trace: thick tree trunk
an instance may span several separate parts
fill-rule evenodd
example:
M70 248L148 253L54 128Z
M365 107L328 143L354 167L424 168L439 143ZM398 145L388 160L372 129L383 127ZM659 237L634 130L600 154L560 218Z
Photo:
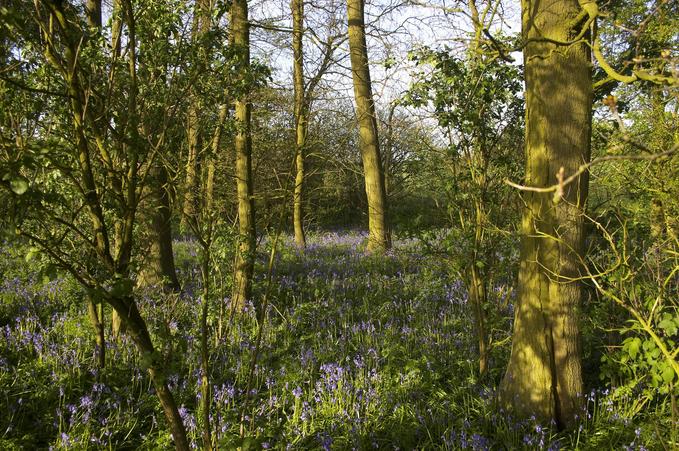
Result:
M117 310L113 309L111 313L111 334L114 340L118 340L121 335L126 332L126 324L124 323ZM123 239L122 234L122 225L119 221L114 224L114 243L113 256L120 254L120 247Z
M85 9L87 16L88 27L100 29L102 21L101 0L86 0L85 5Z
M294 90L295 104L294 108L296 139L295 152L296 172L294 192L293 211L293 217L295 244L301 248L306 247L306 242L303 224L303 200L305 176L305 150L307 130L307 117L308 109L305 101L303 59L303 46L302 42L303 34L304 0L292 0L291 5L293 21Z
M580 261L583 251L583 211L587 193L588 178L585 174L574 183L563 187L563 196L557 204L553 200L553 193L525 192L526 208L523 215L518 293L511 358L500 389L502 402L521 415L534 415L542 421L556 421L559 426L568 426L581 411L582 393L581 357L579 338L578 310L581 299ZM557 0L545 3L532 0L524 0L522 4L523 16L523 32L527 45L524 51L526 91L526 152L527 160L526 185L541 187L556 185L560 171L568 176L590 159L592 91L590 54L585 42L569 45L558 45L543 38L561 42L568 41L578 34L579 28L567 29L581 10L576 0Z
M251 105L247 94L241 94L235 103L235 117L237 125L237 130L235 138L237 194L238 203L239 235L234 273L234 283L231 302L236 309L242 309L251 296L251 289L254 266L256 234L255 227L255 212L253 196L252 164L251 159L252 148L251 129ZM231 34L232 44L237 54L238 65L245 74L249 71L250 61L248 11L247 0L234 0L231 7Z
M139 272L138 286L159 286L171 290L178 291L180 287L175 268L173 252L170 198L167 190L168 180L166 168L159 162L155 162L151 175L152 181L150 185L152 191L147 209L147 220L149 227L149 234L150 248L143 265Z
M356 108L357 119L359 127L359 144L362 157L368 206L369 232L368 251L382 251L387 249L391 246L388 229L387 218L387 204L385 191L384 176L379 150L376 116L371 87L364 22L364 0L348 0L349 43Z

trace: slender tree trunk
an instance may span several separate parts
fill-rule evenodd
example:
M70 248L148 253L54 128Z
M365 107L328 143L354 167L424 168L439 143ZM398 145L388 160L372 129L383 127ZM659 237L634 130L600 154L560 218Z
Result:
M559 203L554 202L552 193L525 192L524 197L526 208L523 215L518 291L511 358L499 391L503 403L521 415L534 415L542 421L555 421L562 427L573 423L576 414L581 413L582 395L581 355L579 339L579 305L581 300L580 261L583 251L583 212L587 193L588 177L584 175L575 182L565 187ZM559 172L569 176L590 159L592 91L590 54L586 42L569 45L559 45L542 38L563 42L568 41L580 32L577 25L573 30L568 27L581 10L576 0L557 0L547 3L534 0L523 0L523 34L527 44L524 51L526 91L526 185L541 187L557 185Z
M121 50L121 37L123 24L120 0L112 0L112 25L111 48L112 56L115 60L120 56ZM124 326L120 317L114 308L111 313L111 334L113 339L117 340L121 333L124 333ZM119 255L119 246L122 239L122 227L120 222L114 222L114 244L113 255ZM122 194L122 186L121 191Z
M203 248L201 267L201 272L203 283L203 292L200 324L201 330L201 408L203 427L202 433L203 443L203 450L212 451L212 438L210 418L211 400L211 390L209 376L209 336L208 321L210 290L210 243L206 242Z
M304 0L292 0L291 5L293 20L294 91L295 102L294 111L295 119L296 141L295 149L296 153L296 171L293 208L293 218L295 241L296 245L301 248L306 247L306 242L303 224L303 199L305 176L305 150L307 130L307 117L308 109L305 101L303 59L303 46L302 42L303 36L304 4Z
M88 315L91 323L95 331L95 337L96 349L98 360L98 365L101 370L106 367L106 354L105 329L103 319L103 303L96 304L91 295L87 295L88 309Z
M368 206L369 232L368 251L384 251L391 246L388 229L387 218L387 204L385 191L384 176L380 155L375 110L372 93L366 42L364 19L364 0L348 0L348 8L349 42L357 119L359 127L359 144L362 157Z
M247 93L241 93L235 104L235 116L237 127L235 138L237 192L238 205L239 234L234 272L234 280L232 297L231 301L236 309L242 309L251 296L251 289L254 266L256 234L255 227L255 212L253 196L252 164L251 159L252 150L251 127L251 105ZM234 0L231 7L231 36L232 44L237 54L238 64L243 72L243 76L249 72L250 62L248 12L247 0Z
M487 372L488 366L488 339L485 327L485 314L484 307L487 300L486 283L477 262L481 262L481 248L483 240L483 208L479 200L475 204L474 239L474 244L472 260L469 271L470 273L470 300L473 306L479 353L479 373L482 377Z
M136 303L131 297L121 299L110 299L109 301L127 327L127 332L131 337L141 356L142 362L146 367L168 422L177 451L185 451L190 449L184 425L171 392L168 387L166 382L162 360L153 345L145 322L138 311Z
M486 297L486 293L484 281L476 265L470 266L470 300L473 306L478 348L479 352L479 375L484 376L488 369L488 355L487 336L485 328L485 317L484 306Z
M105 368L106 360L106 346L105 337L104 314L103 303L96 303L90 294L87 295L88 309L88 315L95 332L95 341L97 350L98 362L99 369ZM101 31L102 22L101 9L101 0L86 0L85 9L87 16L87 23L90 29L94 29Z
M201 106L200 101L194 89L190 86L189 93L189 105L186 118L187 148L186 176L184 186L184 194L180 227L185 233L195 227L200 206L201 175L203 142L200 123L200 116ZM196 0L194 7L194 14L191 34L193 42L199 42L209 30L211 25L211 13L209 0ZM203 71L207 64L205 51L200 50L194 70L198 72ZM202 43L197 46L202 49Z
M199 129L198 111L199 111L198 101L193 94L189 94L192 98L187 112L186 121L187 143L188 148L187 155L187 160L185 169L186 173L184 188L184 194L182 207L181 230L185 233L191 230L191 225L195 220L197 214L198 208L200 181L199 175L200 171L200 151L202 147L202 142Z
M487 176L488 160L483 129L480 128L474 131L473 140L474 144L468 159L471 178L475 185L474 218L470 222L474 232L473 245L473 254L470 264L470 299L474 310L475 324L479 353L479 372L482 377L488 371L488 338L485 326L486 321L485 308L487 297L486 287L488 271L478 266L480 262L485 269L489 263L484 257L483 249L486 244L484 238L485 227L486 205L485 193L487 189ZM469 0L470 15L473 23L474 35L468 50L469 57L473 70L477 73L484 71L480 67L484 57L482 47L482 33L485 26L484 22L488 9L480 15L475 0ZM482 123L482 111L477 111L479 123Z

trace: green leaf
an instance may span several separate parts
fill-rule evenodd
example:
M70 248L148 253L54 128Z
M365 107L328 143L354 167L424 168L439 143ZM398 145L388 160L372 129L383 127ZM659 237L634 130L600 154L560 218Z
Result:
M634 359L637 355L640 349L641 345L641 339L637 337L634 338L626 340L626 342L624 346L627 352L632 359Z
M18 195L22 195L27 191L29 187L29 183L26 178L21 176L17 176L10 180L10 187L13 192Z
M665 367L662 371L662 374L661 374L664 381L669 384L674 378L675 373L674 372L673 368L668 364L667 363Z
M675 320L667 313L664 318L658 325L659 328L665 331L668 336L672 336L676 334L678 329Z

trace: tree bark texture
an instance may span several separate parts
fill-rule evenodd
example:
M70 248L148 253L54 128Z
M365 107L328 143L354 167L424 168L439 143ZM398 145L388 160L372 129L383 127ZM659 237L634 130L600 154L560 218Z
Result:
M308 107L305 100L304 73L303 64L303 42L304 0L291 0L291 6L293 21L293 46L294 68L293 75L294 86L295 144L295 155L296 171L294 191L293 210L294 237L296 245L301 248L306 247L306 242L303 221L303 200L305 176L305 149L308 126Z
M193 86L189 88L189 104L186 117L187 149L187 154L182 212L180 227L183 232L191 231L197 224L201 200L201 174L203 162L203 148L204 144L200 121L201 103L197 93ZM191 33L192 39L201 49L202 45L200 42L210 29L211 23L211 14L209 0L196 0L194 7L194 13ZM200 73L205 69L206 59L205 52L200 51L193 71Z
M484 239L483 207L481 201L475 202L474 240L473 255L469 270L469 297L473 307L479 354L479 373L481 376L485 375L488 369L488 340L485 323L486 323L484 306L486 305L487 299L486 281L481 269L476 265L481 261L481 249Z
M580 258L583 253L583 212L587 193L588 179L586 173L575 182L564 187L561 199L556 202L552 193L525 192L524 198L526 206L523 214L517 303L515 309L514 332L510 361L500 388L502 402L520 415L533 415L545 422L554 421L561 427L571 424L581 408L583 390L578 320L582 289L580 282ZM573 20L581 10L576 0L522 0L523 35L527 43L524 51L526 94L526 185L540 187L552 186L558 183L560 173L567 176L590 159L592 91L590 56L587 44L583 42L567 45L553 43L570 41L578 34L581 24L574 25Z
M95 302L91 295L87 295L88 309L88 315L91 323L95 331L95 342L99 368L102 369L106 367L106 350L105 333L104 318L103 303L95 303Z
M186 119L187 147L188 147L185 174L184 192L182 208L181 228L184 233L191 230L191 224L195 224L195 219L198 211L198 207L200 187L200 156L202 144L199 128L198 111L199 107L194 94L188 94L193 98L187 112Z
M101 0L86 0L85 5L85 9L87 17L88 26L91 28L101 29L102 18L101 5Z
M138 286L161 286L169 290L179 291L180 287L176 272L173 255L171 209L170 197L167 189L169 181L166 168L161 163L155 160L151 175L151 195L149 196L150 204L147 208L147 220L149 227L149 234L150 248L139 273Z
M375 108L372 93L367 51L364 20L364 0L347 0L350 56L359 133L359 144L363 162L366 196L367 194L369 228L368 251L383 251L390 247L387 219L387 204L384 177L380 155Z
M239 232L234 273L234 280L232 298L231 302L236 309L242 309L251 296L251 289L254 266L256 236L255 223L255 209L253 197L251 120L251 105L247 93L240 93L235 102L235 117L237 130L235 136L236 168ZM250 60L248 12L247 0L234 0L231 7L231 40L236 52L239 66L244 73L249 72Z

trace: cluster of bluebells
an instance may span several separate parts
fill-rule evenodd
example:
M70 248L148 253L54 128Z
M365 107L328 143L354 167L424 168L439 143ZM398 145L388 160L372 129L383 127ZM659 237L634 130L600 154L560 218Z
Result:
M211 401L210 422L220 444L239 437L243 423L250 434L261 438L262 449L303 449L434 448L484 450L505 444L496 431L506 428L516 447L559 450L551 430L531 421L509 424L500 412L489 416L490 420L466 421L464 403L472 396L486 410L492 409L494 391L470 381L475 357L472 317L464 283L454 277L441 259L423 254L416 240L395 241L395 250L381 257L365 255L365 233L331 233L311 236L305 253L295 249L290 237L285 239L275 267L270 309L259 348L257 344L258 324L253 303L249 301L245 316L227 326L222 336L211 336L210 373ZM110 372L99 375L93 370L96 359L83 308L77 315L57 303L63 282L48 284L37 292L27 289L23 280L4 280L0 293L18 298L22 314L0 326L0 369L15 376L22 364L34 365L37 360L48 366L55 392L54 424L49 424L50 444L57 448L110 447L163 447L170 443L169 433L157 422L157 403L145 372L128 338L107 342ZM201 430L200 401L201 375L199 315L201 306L197 243L186 239L176 246L184 256L177 262L184 292L168 301L152 289L139 294L139 306L166 362L168 385L175 397L192 446L199 447ZM219 324L218 313L230 301L223 292L211 305L210 324ZM13 399L5 408L16 425L28 401ZM490 289L490 302L504 304L508 290ZM494 327L494 341L502 341L510 327ZM251 358L256 348L260 353L250 381ZM255 296L263 293L264 277L255 282ZM592 407L582 412L582 422L591 421ZM639 433L629 449L642 449ZM616 414L612 404L595 403L602 406ZM45 302L52 312L45 316Z

